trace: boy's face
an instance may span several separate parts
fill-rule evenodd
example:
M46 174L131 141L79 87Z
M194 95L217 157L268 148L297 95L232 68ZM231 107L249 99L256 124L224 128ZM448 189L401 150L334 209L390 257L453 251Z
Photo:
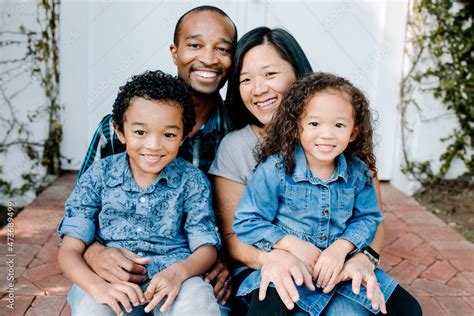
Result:
M140 186L145 187L156 179L163 168L177 156L179 148L183 141L183 132L182 109L178 107L174 104L166 101L156 101L148 100L139 97L131 98L130 104L124 115L123 132L116 128L117 134L121 142L126 145L126 150L129 157L129 162L132 174L135 180Z
M170 47L172 58L178 69L178 76L182 79L195 91L204 94L212 94L217 92L224 84L227 79L227 75L232 61L232 41L235 31L233 25L229 19L215 12L209 11L203 11L201 12L193 12L185 16L181 24L178 45L171 45Z

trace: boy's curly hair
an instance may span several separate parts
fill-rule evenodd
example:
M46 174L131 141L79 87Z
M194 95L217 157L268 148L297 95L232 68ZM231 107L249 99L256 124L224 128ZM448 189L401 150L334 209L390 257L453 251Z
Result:
M352 105L354 111L355 123L354 128L358 129L356 139L349 144L344 153L347 158L358 157L365 162L370 170L376 175L375 156L373 152L373 136L372 115L370 110L368 101L363 93L355 87L346 79L327 73L317 72L306 76L292 84L292 85L286 93L282 102L275 113L271 122L265 129L265 136L257 153L257 157L260 162L264 160L269 156L278 153L282 155L287 174L292 175L294 168L294 153L297 147L300 143L300 119L304 113L305 105L318 93L329 91L338 91L344 94Z
M184 129L184 137L189 134L195 124L195 113L192 98L188 87L185 82L178 78L158 70L154 71L147 71L139 75L135 75L128 80L126 84L120 87L118 94L113 105L112 118L113 123L117 125L119 130L123 132L123 124L124 114L130 105L130 101L135 97L139 97L153 101L162 101L169 102L170 105L179 107L183 111L182 118Z

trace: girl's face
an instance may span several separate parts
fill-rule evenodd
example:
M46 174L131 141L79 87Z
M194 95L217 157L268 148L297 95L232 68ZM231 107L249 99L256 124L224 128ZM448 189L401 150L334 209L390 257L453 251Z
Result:
M292 83L296 80L296 76L292 66L286 61L282 59L272 45L264 44L252 48L244 55L240 77L240 95L246 107L261 123L265 125L269 123L274 113L280 104L284 94Z
M354 111L347 95L339 91L330 90L318 93L305 105L305 109L300 119L300 141L303 148L309 165L311 170L322 170L320 168L335 167L335 160L337 156L344 152L350 142L355 139L356 133L354 127Z

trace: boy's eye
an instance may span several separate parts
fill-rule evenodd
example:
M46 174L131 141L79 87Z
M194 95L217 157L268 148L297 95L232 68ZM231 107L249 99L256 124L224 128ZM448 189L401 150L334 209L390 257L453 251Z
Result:
M334 125L338 128L342 128L346 126L342 123L337 123Z
M178 135L171 133L166 133L163 135L167 138L174 138Z
M187 46L191 48L198 48L201 46L199 44L195 43L189 43Z
M216 50L222 53L229 53L230 50L224 47L217 47Z
M141 130L134 131L135 134L141 136L143 136L145 133L146 132L142 130Z

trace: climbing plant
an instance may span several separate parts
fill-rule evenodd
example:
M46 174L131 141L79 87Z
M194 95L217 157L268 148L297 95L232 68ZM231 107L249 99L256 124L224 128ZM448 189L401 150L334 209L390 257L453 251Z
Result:
M401 124L404 165L402 172L410 175L423 185L432 184L442 179L447 173L455 159L461 160L466 167L468 174L474 175L474 154L473 150L474 138L474 30L472 23L472 2L455 2L448 0L416 0L410 13L407 32L407 49L406 53L411 66L402 79L400 90L401 108ZM432 93L435 98L440 100L447 110L455 115L459 126L447 137L440 140L446 144L446 149L439 157L441 165L438 171L434 169L431 161L413 162L408 155L406 142L410 132L407 112L411 109L421 112L423 110L417 102L416 96L419 91Z
M17 25L15 29L0 32L0 51L4 52L1 56L12 56L11 52L24 51L22 56L17 55L12 58L0 57L1 74L0 85L0 97L2 101L2 114L0 121L2 132L0 142L0 154L7 155L9 150L20 149L30 161L25 168L20 170L18 175L24 181L19 185L15 185L6 175L5 171L0 166L0 193L6 196L17 196L31 190L35 191L43 185L46 179L56 175L60 172L61 164L60 144L62 139L62 127L60 122L59 85L59 53L58 40L59 10L60 0L37 0L36 21L37 25L30 28L24 25ZM35 82L39 83L46 97L46 104L42 104L42 98L36 98L30 101L36 103L33 110L25 115L23 109L25 104L15 105L15 99L21 95L29 87ZM39 119L47 121L47 134L46 139L40 141L31 126ZM13 24L26 9L26 4L19 3L8 17L13 19ZM11 84L21 76L29 78L22 84ZM11 86L22 86L16 91L12 91Z

